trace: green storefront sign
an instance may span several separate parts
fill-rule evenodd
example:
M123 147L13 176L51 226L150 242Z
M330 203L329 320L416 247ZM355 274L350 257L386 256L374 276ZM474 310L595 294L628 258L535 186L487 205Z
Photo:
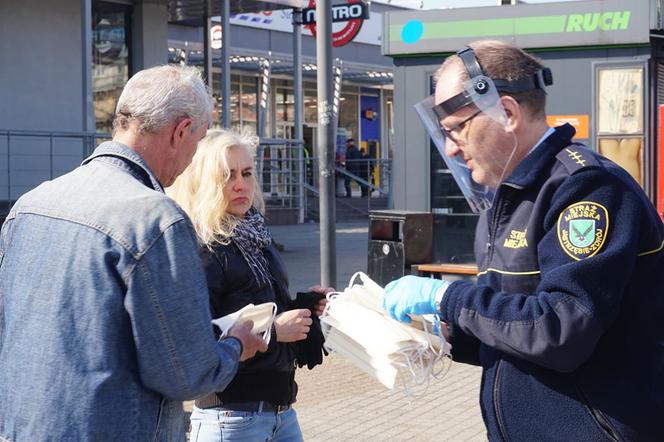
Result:
M384 35L388 36L383 43L383 53L392 56L454 51L469 41L486 38L505 39L521 47L534 48L573 46L634 45L649 43L649 30L657 27L650 10L656 7L651 0L635 0L628 2L620 0L596 1L493 7L471 8L426 11L388 12L384 19Z
M566 32L594 32L598 29L604 31L628 30L631 10L599 13L577 14L570 14L567 18L567 23L565 29Z

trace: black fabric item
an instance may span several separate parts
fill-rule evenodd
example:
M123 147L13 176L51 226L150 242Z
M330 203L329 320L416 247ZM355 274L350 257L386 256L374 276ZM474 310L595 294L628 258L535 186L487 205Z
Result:
M319 318L316 312L316 306L323 296L315 292L298 292L296 297L291 306L294 309L309 309L311 312L312 324L305 340L297 341L295 350L296 354L296 364L301 368L305 365L311 370L317 365L322 364L323 358L323 354L327 356L327 351L323 348L324 338L321 327Z
M234 312L251 303L256 305L267 302L275 302L277 306L277 315L289 310L291 301L288 292L288 280L286 268L273 242L262 250L268 263L271 282L265 283L257 280L242 253L234 242L227 245L215 244L212 250L204 246L200 249L202 261L207 277L212 318L218 318ZM267 351L240 363L237 375L223 391L218 393L223 402L234 402L266 401L279 405L286 405L295 401L297 389L294 379L295 365L295 343L277 342L274 326Z
M261 372L249 373L239 372L233 380L224 391L215 393L222 403L231 403L261 401L266 401L278 405L288 405L296 401L297 386L294 381L295 369L291 371L262 370Z

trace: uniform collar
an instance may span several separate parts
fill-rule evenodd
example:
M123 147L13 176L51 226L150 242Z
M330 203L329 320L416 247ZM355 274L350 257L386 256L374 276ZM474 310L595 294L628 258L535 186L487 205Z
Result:
M556 127L552 133L542 141L528 154L503 183L509 186L520 188L526 187L533 183L538 176L540 171L563 148L570 145L573 137L575 133L575 129L567 123L563 125Z
M161 184L154 175L142 156L135 151L124 144L114 141L108 141L99 145L95 150L92 155L85 159L80 165L84 165L95 159L102 157L113 157L122 159L131 167L140 173L142 179L144 179L146 185L150 184L153 189L163 193L164 190Z

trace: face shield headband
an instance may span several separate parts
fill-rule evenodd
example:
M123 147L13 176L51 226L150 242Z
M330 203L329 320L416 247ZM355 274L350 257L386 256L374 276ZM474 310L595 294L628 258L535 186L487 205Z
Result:
M485 76L473 51L469 46L456 53L462 61L469 76L472 87L472 91L465 90L443 102L433 107L433 111L440 120L467 106L475 104L476 101L475 94L483 95L488 93L492 88L499 93L506 94L523 92L538 89L545 90L545 87L553 84L552 71L548 68L544 68L537 71L531 76L522 78L516 80L492 79Z
M459 146L459 136L453 133L464 132L467 125L466 136L470 131L470 121L480 114L487 116L503 127L504 133L509 133L505 139L514 139L510 152L510 146L482 146L482 159L473 158L473 162L483 160L483 167L489 178L484 181L501 182L504 177L505 171L516 149L516 137L509 130L507 117L500 98L501 94L515 93L544 88L552 83L551 71L547 68L540 69L531 76L510 81L502 79L491 79L485 75L472 49L467 47L457 53L464 65L469 77L462 85L462 91L454 96L436 105L434 96L429 97L415 105L415 109L472 210L477 213L488 210L492 206L497 185L492 187L473 180L473 172L463 154L456 146ZM446 130L441 120L467 107L472 107L474 112L451 128ZM476 162L473 167L479 168Z

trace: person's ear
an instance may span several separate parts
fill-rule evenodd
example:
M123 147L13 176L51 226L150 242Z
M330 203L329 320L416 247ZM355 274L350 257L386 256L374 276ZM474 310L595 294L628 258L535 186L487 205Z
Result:
M193 122L191 118L187 117L178 122L174 127L172 134L172 138L171 143L177 149L191 132Z
M501 101L507 117L506 126L506 131L514 133L519 127L523 117L523 110L519 103L511 96L502 96Z

